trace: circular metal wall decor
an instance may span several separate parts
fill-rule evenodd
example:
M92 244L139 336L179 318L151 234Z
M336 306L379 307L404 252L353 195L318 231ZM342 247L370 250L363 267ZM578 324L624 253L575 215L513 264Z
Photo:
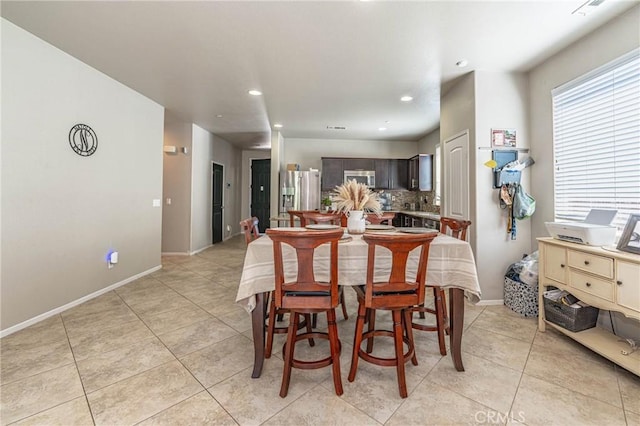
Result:
M98 145L98 139L96 133L88 125L82 124L76 124L71 129L69 133L69 142L72 149L80 156L87 157L95 153Z

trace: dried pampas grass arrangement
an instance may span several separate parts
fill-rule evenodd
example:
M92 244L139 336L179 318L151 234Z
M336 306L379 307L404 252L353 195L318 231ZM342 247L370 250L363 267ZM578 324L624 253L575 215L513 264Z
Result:
M378 194L370 190L368 186L353 180L349 181L335 188L334 192L333 201L336 202L336 211L347 213L352 210L356 211L361 210L371 212L380 215L381 209L381 205L379 199Z

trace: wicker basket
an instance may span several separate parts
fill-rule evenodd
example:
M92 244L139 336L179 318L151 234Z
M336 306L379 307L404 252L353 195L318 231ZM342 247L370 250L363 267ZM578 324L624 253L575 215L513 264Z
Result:
M598 308L590 306L575 308L544 297L544 308L546 320L574 332L580 331L595 327L597 321L599 310Z

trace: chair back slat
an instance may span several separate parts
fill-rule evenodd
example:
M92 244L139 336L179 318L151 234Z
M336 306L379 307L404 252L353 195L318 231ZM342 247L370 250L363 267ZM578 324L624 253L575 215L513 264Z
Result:
M304 212L303 216L307 224L311 223L322 224L326 223L328 224L341 225L341 214L333 213L309 212Z
M430 243L436 236L436 232L424 234L365 234L362 239L369 244L368 252L367 277L365 292L365 306L374 308L381 307L389 308L416 305L424 302L427 265ZM383 282L375 282L376 246L384 247L391 251L392 259L390 276L388 280ZM420 247L420 253L415 281L408 281L406 277L407 262L411 251Z
M274 301L278 308L302 310L324 309L335 308L339 303L338 280L338 242L343 234L342 229L315 231L308 230L300 231L288 231L276 228L267 230L267 235L273 240L275 283ZM315 277L314 265L315 249L322 245L329 243L329 282L318 282ZM290 282L285 282L285 274L283 248L285 244L290 246L295 250L297 262L296 281Z
M473 223L471 221L451 218L445 217L440 217L440 233L452 236L454 238L466 241L468 227Z
M392 221L395 217L395 213L393 212L384 212L379 216L376 214L371 213L367 214L366 215L366 219L369 223L374 224L385 224L392 225Z

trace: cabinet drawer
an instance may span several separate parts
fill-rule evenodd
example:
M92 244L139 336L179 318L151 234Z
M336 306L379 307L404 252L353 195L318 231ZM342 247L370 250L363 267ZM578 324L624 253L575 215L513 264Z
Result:
M618 261L616 268L617 272L616 277L616 303L627 308L640 312L640 265L628 262Z
M580 251L568 250L568 262L569 266L583 270L603 277L613 279L613 259L599 256Z
M550 279L564 283L566 279L565 277L566 265L566 249L564 248L548 244L544 246L544 271L546 277Z
M609 301L613 301L613 281L600 278L595 276L582 273L575 270L570 270L569 286Z

